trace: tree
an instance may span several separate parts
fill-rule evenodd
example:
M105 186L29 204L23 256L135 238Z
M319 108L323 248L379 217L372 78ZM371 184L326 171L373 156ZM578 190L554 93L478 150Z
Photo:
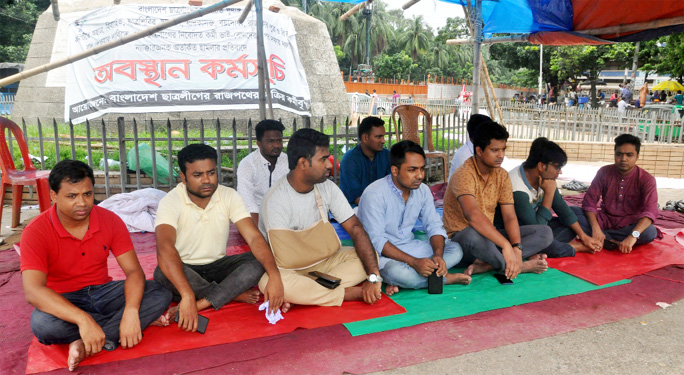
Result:
M537 86L537 78L531 79L531 77L538 77L539 71L539 61L540 47L537 45L517 43L501 43L491 45L489 49L492 58L502 65L501 66L517 72L516 75L524 79L519 83L526 83L522 86ZM553 87L557 86L559 82L557 73L551 69L551 61L553 52L558 47L548 46L544 46L542 69L542 80L548 83ZM525 71L518 71L521 69Z
M401 32L398 38L398 44L415 60L417 60L419 54L428 50L430 38L432 40L432 33L430 29L425 27L422 15L413 18L409 28Z
M0 15L2 19L2 27L0 27L0 62L13 62L22 63L25 61L32 38L32 34L39 16L50 4L50 0L5 0L0 2Z
M407 79L410 72L415 65L412 58L403 51L392 55L382 54L376 57L373 61L375 75L379 78L394 79L392 78L403 79Z

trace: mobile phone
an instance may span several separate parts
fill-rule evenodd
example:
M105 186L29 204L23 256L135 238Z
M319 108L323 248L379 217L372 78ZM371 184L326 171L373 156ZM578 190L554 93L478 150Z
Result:
M437 270L434 270L428 277L428 293L431 294L442 294L443 292L443 276L437 276Z
M495 273L494 276L497 279L500 284L505 285L513 285L513 281L509 279L504 275L499 273Z
M208 325L209 319L199 314L198 315L198 321L197 332L204 334L206 331ZM179 318L179 311L177 311L176 314L174 322L178 322Z
M309 272L309 275L329 281L331 283L340 283L341 279L319 271L311 271L313 272Z

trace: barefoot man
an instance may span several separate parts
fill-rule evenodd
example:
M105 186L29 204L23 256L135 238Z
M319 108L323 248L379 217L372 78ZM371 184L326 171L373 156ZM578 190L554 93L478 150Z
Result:
M547 269L546 254L537 254L550 245L553 239L551 228L545 225L533 225L519 226L515 212L511 181L507 172L501 167L504 157L508 133L504 127L495 122L489 122L480 125L476 130L472 139L474 146L475 154L458 169L450 179L444 198L444 226L452 241L458 242L462 246L464 253L464 264L474 262L466 272L471 273L484 272L493 269L503 274L509 279L514 279L521 272L541 273ZM500 209L505 229L497 230L493 224L497 205Z
M594 253L601 250L603 244L587 234L581 227L576 214L567 204L558 190L556 180L567 161L567 155L559 145L545 138L541 137L534 140L531 146L528 157L522 165L511 170L509 174L512 183L515 211L520 226L537 224L548 225L552 230L554 239L551 245L541 252L552 258L561 257L573 257L578 252ZM499 211L495 218L495 224L498 229L503 228L503 221ZM558 216L553 218L552 211Z
M344 195L337 185L328 179L333 164L329 161L329 136L312 129L305 128L295 132L290 139L287 149L290 172L274 184L262 202L259 218L259 229L269 241L285 286L285 300L294 304L329 306L340 306L344 300L362 300L371 305L381 298L381 278L379 274L377 259L369 238ZM329 212L352 237L355 248L343 248L333 227L328 220ZM318 284L309 272L321 272L342 279L338 288L330 289ZM258 284L263 292L271 281L271 274L266 274Z
M274 311L281 307L283 299L283 286L272 255L266 242L254 223L239 194L233 189L218 184L217 173L217 152L213 147L203 144L190 144L177 153L182 182L166 195L160 202L155 223L158 261L159 265L154 272L154 279L172 291L175 300L179 302L178 307L171 310L172 319L179 310L178 327L188 331L196 331L198 311L211 307L217 310L232 300L254 304L259 301L259 290L252 289L266 271L272 279L264 289L264 299L269 302L269 308ZM229 235L229 222L233 222L252 251L227 257L226 251Z
M386 294L391 295L398 291L399 287L413 289L427 288L427 277L435 271L438 276L445 276L443 280L447 284L470 284L471 276L460 273L448 273L449 269L459 263L463 255L460 245L449 240L443 227L441 218L435 209L433 196L428 186L422 183L425 171L425 151L417 144L408 140L394 144L390 151L391 174L370 184L365 190L361 198L358 212L360 220L367 232L376 251L380 256L379 264L381 276L387 285ZM412 230L419 218L424 227L430 242L414 239Z
M50 194L54 205L36 218L24 229L21 239L21 266L23 285L27 301L36 308L31 315L31 328L40 343L47 344L69 344L67 363L70 371L74 370L83 359L104 349L110 351L121 344L123 348L130 348L141 342L143 329L154 322L158 325L168 325L168 317L161 317L171 301L171 293L153 281L146 281L125 224L116 214L94 205L94 177L92 169L85 163L73 160L65 160L58 163L49 174ZM125 280L114 281L108 276L107 259L111 251L126 276Z

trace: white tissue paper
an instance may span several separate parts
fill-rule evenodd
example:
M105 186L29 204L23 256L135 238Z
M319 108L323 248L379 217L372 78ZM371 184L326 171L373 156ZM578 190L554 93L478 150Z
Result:
M284 319L284 318L281 313L280 309L278 309L275 313L271 313L269 309L269 301L266 301L260 305L258 309L260 310L258 311L266 310L265 312L265 316L269 323L275 325L279 320Z

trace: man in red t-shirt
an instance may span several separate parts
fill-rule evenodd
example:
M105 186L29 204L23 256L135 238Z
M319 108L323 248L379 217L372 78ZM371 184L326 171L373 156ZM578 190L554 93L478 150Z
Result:
M161 316L169 306L172 294L154 281L146 281L125 225L120 218L108 210L94 206L94 177L92 169L85 163L74 160L63 160L52 169L49 178L53 207L39 215L24 229L21 239L21 271L26 300L36 308L31 315L31 330L42 344L69 344L68 365L72 372L84 357L106 350L114 350L120 343L125 349L137 345L142 339L142 330L152 323L168 326L168 316ZM111 251L126 275L126 280L114 281L108 276L107 257Z

